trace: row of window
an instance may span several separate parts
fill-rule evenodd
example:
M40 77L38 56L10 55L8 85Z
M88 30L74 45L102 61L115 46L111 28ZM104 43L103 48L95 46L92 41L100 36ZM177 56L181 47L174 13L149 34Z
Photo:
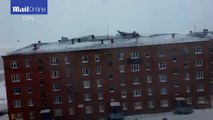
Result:
M130 59L137 59L141 56L140 55L138 51L132 51L134 52L130 52ZM59 62L58 58L54 57L50 58L50 65L58 65L59 63ZM12 69L16 69L20 66L18 66L18 61L14 60L15 61L11 61L10 65ZM198 46L194 48L194 54L202 54L202 47L200 46ZM158 57L164 57L165 55L165 50L163 49L159 49L158 52ZM88 63L89 61L89 60L88 56L82 56L81 59L82 63ZM64 59L64 63L66 64L70 64L71 62L71 58L69 57L65 57ZM98 54L97 53L94 57L95 62L100 62L100 55ZM31 61L29 60L25 60L25 67L30 67L31 65ZM118 55L118 59L121 60L125 59L124 58L124 53L119 53ZM188 54L189 53L189 49L187 48L188 47L184 48L184 54ZM145 52L145 56L146 58L150 58L150 52ZM173 55L173 60L176 61L176 57L174 56ZM39 59L39 61L43 61L41 60Z

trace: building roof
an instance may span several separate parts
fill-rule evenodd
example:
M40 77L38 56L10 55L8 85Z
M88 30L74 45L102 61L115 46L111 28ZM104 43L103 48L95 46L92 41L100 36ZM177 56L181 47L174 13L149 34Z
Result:
M155 34L144 36L139 36L136 38L126 38L122 36L93 36L95 35L86 36L79 38L67 39L69 38L62 37L62 39L57 42L42 43L42 42L35 43L17 50L11 52L6 55L12 55L33 54L41 53L45 53L64 52L70 51L91 50L99 49L116 48L121 48L125 47L142 46L150 45L167 44L179 43L192 42L205 41L209 40L213 38L213 33L211 32L210 32L203 37L202 38L201 32L198 34L189 34L185 35L179 34Z

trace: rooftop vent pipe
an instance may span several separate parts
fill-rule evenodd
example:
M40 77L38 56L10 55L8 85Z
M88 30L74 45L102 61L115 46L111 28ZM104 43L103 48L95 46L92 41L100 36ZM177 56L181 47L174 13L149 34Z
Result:
M111 41L112 45L114 42L114 40L112 38Z
M39 45L41 42L42 41L38 41Z
M33 50L39 49L38 48L37 44L34 44L33 46Z
M101 40L101 44L104 44L103 39Z
M74 44L74 39L70 40L72 41L72 44Z
M81 39L79 37L78 40L79 44L81 41Z
M175 37L175 33L174 33L171 34L173 39Z

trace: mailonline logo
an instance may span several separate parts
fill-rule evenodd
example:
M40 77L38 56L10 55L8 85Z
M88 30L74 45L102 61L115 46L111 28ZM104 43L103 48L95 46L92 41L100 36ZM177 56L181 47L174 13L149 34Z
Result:
M32 14L30 15L34 14L38 15L39 14L44 15L48 13L47 4L47 0L11 0L11 6L10 13L15 15L22 14Z

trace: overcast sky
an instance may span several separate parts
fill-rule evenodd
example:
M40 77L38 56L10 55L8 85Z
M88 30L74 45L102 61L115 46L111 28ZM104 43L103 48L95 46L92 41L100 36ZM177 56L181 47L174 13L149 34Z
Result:
M196 27L196 31L200 31L204 28L208 28L209 30L213 30L213 0L48 0L48 15L30 15L35 19L32 21L23 21L23 15L10 15L10 0L0 0L0 54L12 49L16 49L38 41L47 42L56 41L62 37L60 36L66 36L70 38L94 34L97 35L107 35L107 25L109 34L110 35L115 35L117 30L125 31L129 32L136 31L141 34L146 33L178 33L187 34L190 30L194 30L194 23ZM17 42L18 39L21 42Z

